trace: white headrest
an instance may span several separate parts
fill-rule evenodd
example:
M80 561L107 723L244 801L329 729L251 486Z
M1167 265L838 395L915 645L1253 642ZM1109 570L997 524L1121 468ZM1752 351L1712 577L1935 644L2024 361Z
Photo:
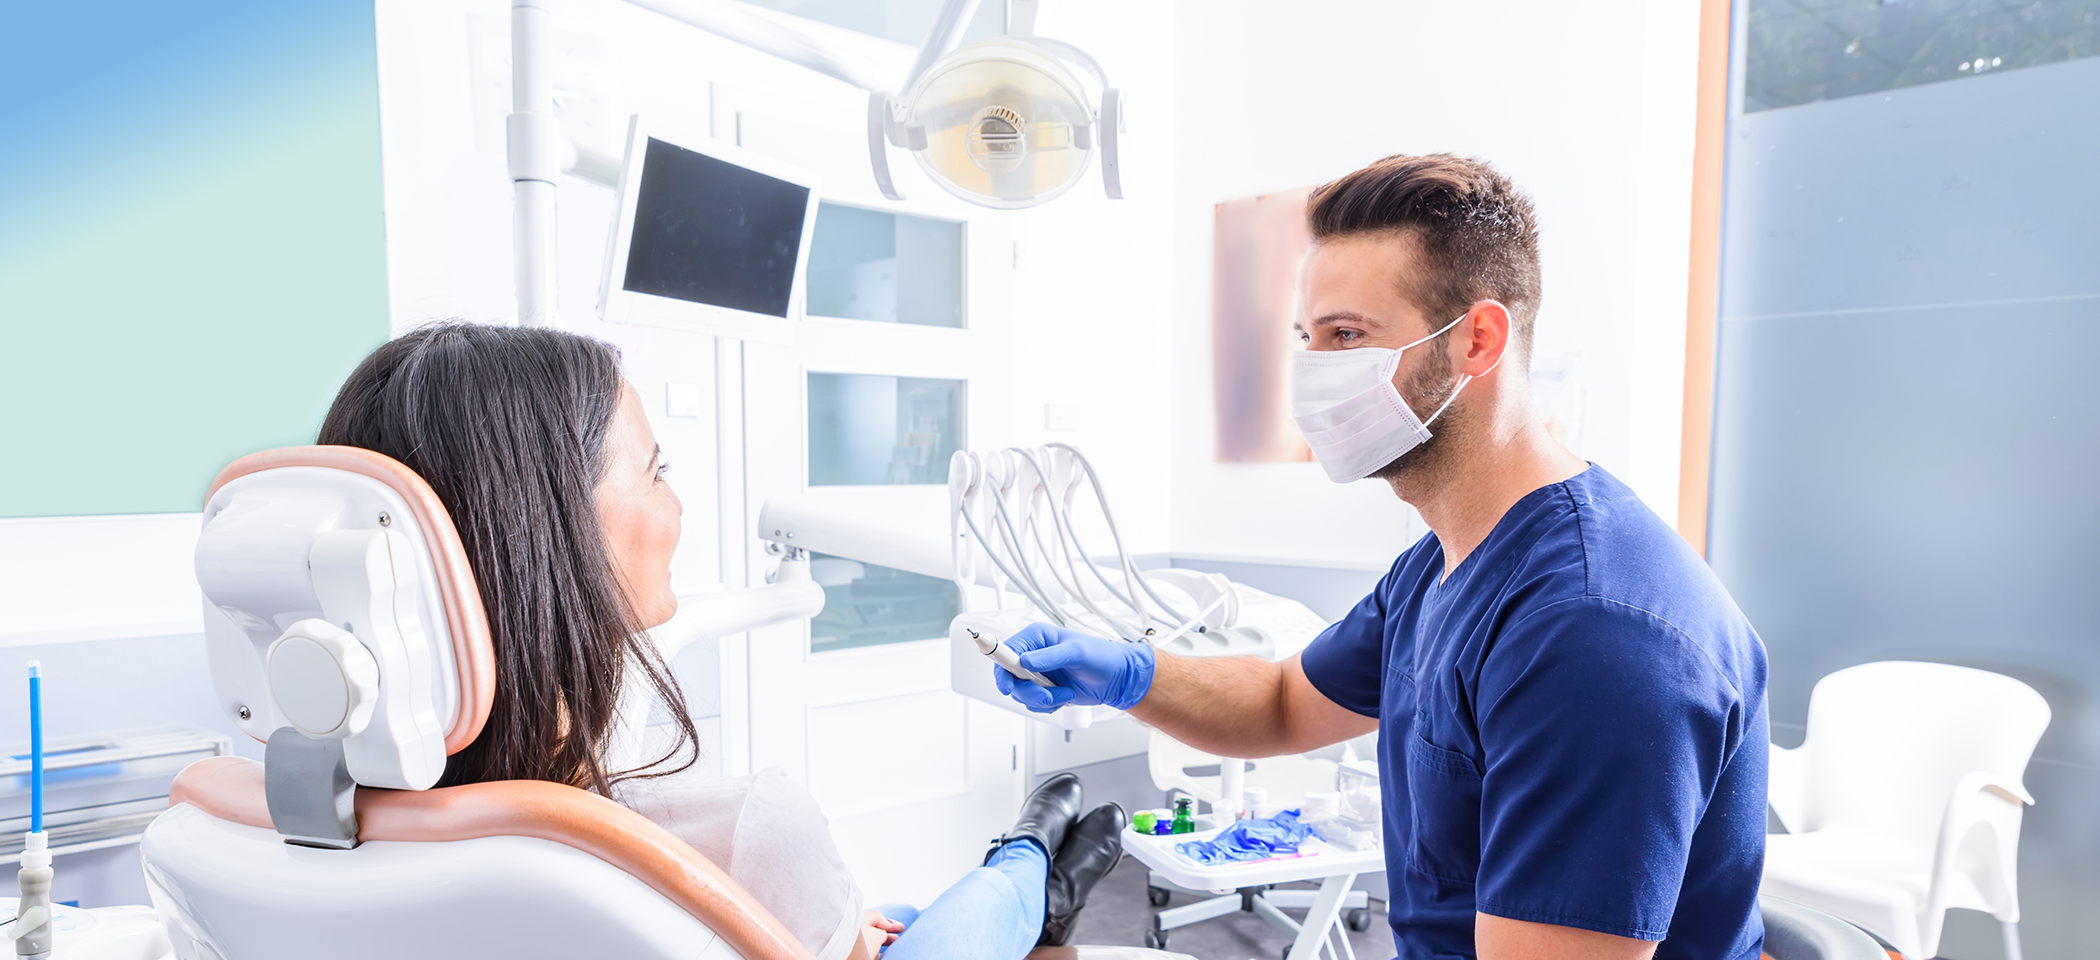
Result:
M349 774L360 784L400 789L428 789L442 774L446 757L472 742L486 721L494 691L494 657L481 597L450 517L428 484L401 463L371 451L335 445L271 450L240 459L220 473L207 500L195 566L204 597L207 648L221 708L248 734L262 741L288 725L313 738L342 738Z

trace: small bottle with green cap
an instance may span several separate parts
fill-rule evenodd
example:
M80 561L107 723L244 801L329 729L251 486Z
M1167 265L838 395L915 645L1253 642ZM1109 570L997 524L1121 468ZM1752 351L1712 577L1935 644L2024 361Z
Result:
M1195 827L1193 809L1193 798L1177 798L1174 807L1174 813L1171 832L1175 834L1194 833Z
M1141 810L1132 815L1132 822L1131 827L1133 831L1143 835L1150 835L1155 832L1156 816L1151 810Z

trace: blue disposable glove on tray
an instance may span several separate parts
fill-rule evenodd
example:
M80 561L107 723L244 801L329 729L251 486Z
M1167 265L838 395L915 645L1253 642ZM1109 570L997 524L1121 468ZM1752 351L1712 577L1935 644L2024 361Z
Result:
M1191 860L1207 865L1260 860L1294 854L1305 840L1318 834L1298 819L1299 810L1287 810L1269 818L1237 820L1212 840L1184 842L1176 845L1177 852Z
M1154 676L1155 656L1150 644L1110 640L1047 624L1033 622L1004 641L1018 652L1023 666L1044 676L1056 685L1048 688L1020 679L999 666L991 665L998 690L1033 711L1046 714L1068 704L1104 705L1125 711L1139 702L1149 690Z

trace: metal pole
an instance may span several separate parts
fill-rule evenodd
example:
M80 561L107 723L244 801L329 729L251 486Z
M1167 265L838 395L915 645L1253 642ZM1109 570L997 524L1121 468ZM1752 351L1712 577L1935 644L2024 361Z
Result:
M548 326L557 320L555 187L561 164L559 127L552 111L550 17L541 0L513 0L511 18L513 111L506 117L507 167L514 186L514 260L518 323L522 326Z

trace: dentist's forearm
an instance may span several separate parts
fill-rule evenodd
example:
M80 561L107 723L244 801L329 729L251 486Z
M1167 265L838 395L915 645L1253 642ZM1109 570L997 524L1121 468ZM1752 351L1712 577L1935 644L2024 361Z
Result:
M1278 664L1251 657L1203 658L1181 657L1158 652L1151 689L1129 712L1136 718L1197 749L1222 756L1256 758L1303 752L1371 731L1377 721L1343 710L1312 687L1295 658Z

